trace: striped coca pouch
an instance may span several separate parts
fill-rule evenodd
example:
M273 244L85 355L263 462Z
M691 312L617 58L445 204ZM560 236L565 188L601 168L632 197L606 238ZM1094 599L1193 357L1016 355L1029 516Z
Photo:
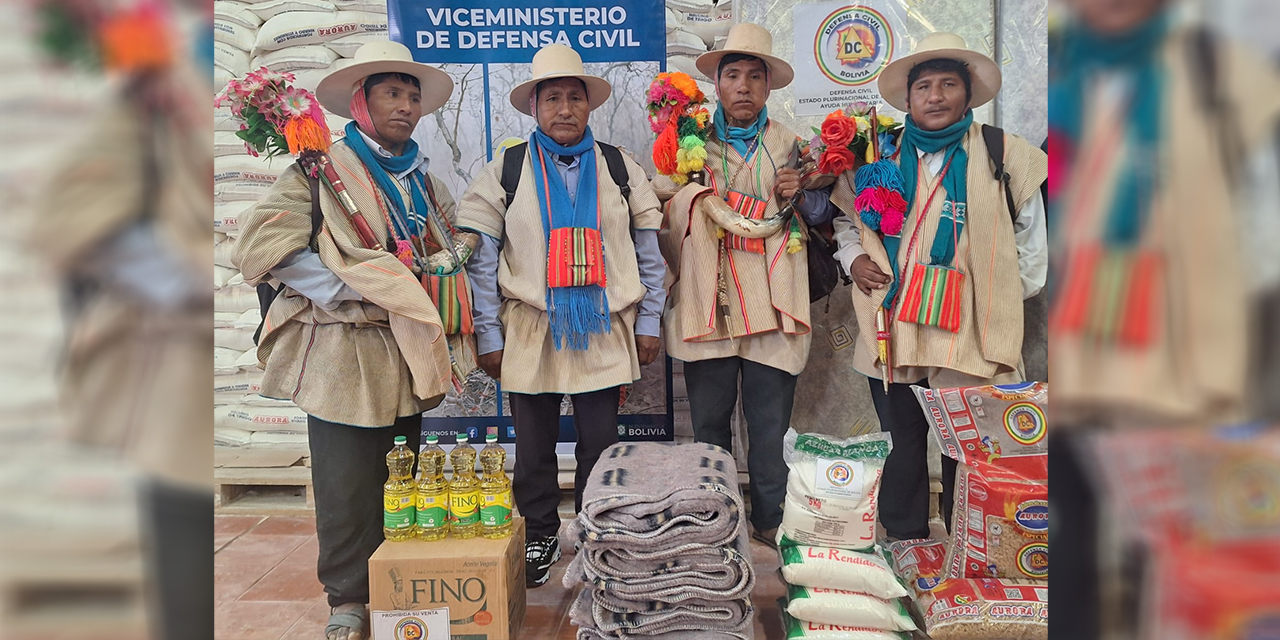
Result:
M748 219L759 220L764 218L768 202L739 192L730 190L726 196L726 202L733 210ZM765 255L765 240L761 238L744 238L726 231L724 240L727 248L750 252L761 255Z
M473 334L474 330L472 310L469 298L469 286L465 271L461 270L452 275L439 275L423 274L422 283L437 308L445 335Z
M605 287L607 283L603 253L602 237L599 230L581 227L563 227L552 230L548 250L548 286L552 288L588 286L593 285Z
M1097 341L1136 347L1148 346L1157 332L1159 319L1156 312L1164 302L1159 295L1163 291L1164 265L1159 253L1147 248L1118 248L1092 244L1069 251L1061 292L1057 295L1050 319L1050 329L1068 334L1078 334Z
M938 327L954 333L958 333L961 317L961 298L965 274L957 269L938 265L928 265L917 263L913 270L906 291L902 293L899 321Z

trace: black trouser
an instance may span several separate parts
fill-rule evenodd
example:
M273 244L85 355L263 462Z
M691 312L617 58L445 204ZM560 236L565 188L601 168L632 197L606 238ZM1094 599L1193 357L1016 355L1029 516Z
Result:
M389 476L384 456L393 448L395 436L405 436L409 447L416 453L420 445L422 420L420 415L398 418L393 426L378 428L355 427L328 422L308 415L309 440L319 553L317 575L324 587L331 607L347 603L369 603L368 560L383 541L383 486Z
M756 531L762 532L777 528L782 522L782 504L785 498L787 471L782 455L784 435L790 424L797 377L781 370L737 357L683 363L694 435L697 441L718 445L728 451L732 451L731 421L738 398L740 377L744 396L742 403L747 425L748 445L749 491L752 508L751 522Z
M154 604L149 607L156 637L163 640L192 640L213 638L214 573L212 564L205 555L213 541L213 501L207 490L195 490L159 481L147 481L142 488L142 512L148 552L148 573L153 582Z
M526 520L526 540L557 535L560 523L558 508L560 500L556 446L559 434L560 408L564 394L527 394L509 393L509 399L516 436L516 450L513 484L513 496L519 512ZM619 386L597 391L570 395L574 410L574 423L577 434L575 450L576 468L574 489L575 495L575 512L581 509L583 489L593 467L603 451L618 441Z
M930 424L909 384L890 383L887 395L881 380L869 378L872 399L883 431L892 434L892 448L883 472L879 500L879 517L887 536L899 539L930 538L928 522L929 486L927 451ZM943 454L941 480L943 489L939 504L942 520L950 531L957 462ZM915 383L928 387L927 380Z
M1054 617L1049 628L1049 637L1053 639L1070 640L1099 637L1100 603L1098 520L1099 509L1097 496L1082 462L1082 439L1067 431L1049 435L1049 471L1051 479L1049 497L1053 518L1049 544L1054 566L1054 591L1063 595L1070 615Z

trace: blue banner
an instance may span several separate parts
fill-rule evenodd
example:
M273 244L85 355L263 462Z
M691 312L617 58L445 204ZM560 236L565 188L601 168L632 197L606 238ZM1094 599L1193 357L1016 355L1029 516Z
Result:
M531 2L511 3L492 0L389 0L388 7L391 39L403 43L410 48L416 60L432 64L455 63L529 63L538 49L553 42L577 49L585 62L661 61L665 59L665 3L652 0L543 0Z

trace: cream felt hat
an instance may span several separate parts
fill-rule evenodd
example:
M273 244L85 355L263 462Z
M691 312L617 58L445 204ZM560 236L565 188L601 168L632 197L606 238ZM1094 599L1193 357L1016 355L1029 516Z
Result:
M964 39L954 33L936 32L927 36L920 41L913 53L890 63L879 76L878 85L882 98L892 106L902 111L907 111L908 79L911 69L927 60L950 59L964 63L970 72L972 83L972 100L971 107L976 108L991 101L1000 90L1002 83L1002 74L997 64L990 58L967 47Z
M326 76L317 86L316 97L327 111L350 120L350 103L352 95L368 76L380 73L401 73L416 77L419 81L424 115L433 112L441 107L448 101L454 86L453 80L447 73L425 64L414 61L410 50L403 44L389 40L366 43L356 51L353 63Z
M790 64L772 54L773 49L772 34L766 29L758 25L747 23L738 23L731 28L723 48L700 55L696 60L695 65L706 77L715 81L720 60L729 54L738 53L760 58L768 66L770 74L770 90L776 90L785 87L791 83L794 78L794 71Z
M585 73L581 56L573 48L559 44L551 44L545 46L536 53L532 60L532 79L513 88L510 94L510 102L516 110L527 115L534 115L530 110L530 98L540 82L560 78L578 78L586 85L589 109L595 110L608 99L611 93L611 84L603 78Z

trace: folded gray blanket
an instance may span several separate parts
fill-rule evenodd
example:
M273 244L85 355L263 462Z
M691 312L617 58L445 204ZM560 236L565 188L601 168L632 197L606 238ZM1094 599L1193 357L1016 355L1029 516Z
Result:
M596 629L584 627L579 627L577 634L577 640L626 640L630 639L641 640L753 640L754 634L750 632L746 633L716 631L712 630L680 631L669 632L656 635L614 634L607 634Z
M564 586L571 589L584 580L594 587L624 598L676 603L692 598L727 600L749 596L754 583L749 546L749 538L744 527L733 547L715 547L698 544L681 545L655 552L640 552L614 548L601 549L591 544L585 545L576 555L566 571L563 581Z
M677 604L622 600L602 591L584 588L570 610L570 620L581 629L593 629L603 637L650 637L679 632L692 632L691 638L706 638L708 633L721 632L729 637L746 638L751 634L754 611L748 599L713 601L693 599Z
M614 547L635 552L652 552L680 545L695 544L724 547L734 541L745 527L743 498L737 485L736 465L731 455L719 447L705 443L681 445L642 442L617 444L604 452L592 471L584 488L582 509L576 522L579 539L602 548Z

